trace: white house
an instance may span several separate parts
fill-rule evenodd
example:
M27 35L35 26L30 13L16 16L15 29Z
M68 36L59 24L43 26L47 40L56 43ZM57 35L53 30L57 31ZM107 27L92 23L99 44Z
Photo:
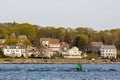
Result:
M5 46L4 45L3 50L4 55L12 57L21 57L23 53L24 55L26 52L26 48L21 46Z
M53 50L49 48L45 49L43 48L42 47L40 51L41 57L51 58L53 55Z
M102 59L103 58L116 58L117 54L117 51L115 46L113 45L103 45L102 47L101 45L100 51Z
M81 58L81 55L82 51L78 51L80 50L76 47L72 47L72 48L67 50L66 53L63 54L64 58Z

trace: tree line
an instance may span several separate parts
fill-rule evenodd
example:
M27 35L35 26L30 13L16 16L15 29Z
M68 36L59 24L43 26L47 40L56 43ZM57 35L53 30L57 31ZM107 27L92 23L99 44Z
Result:
M85 27L79 27L74 29L70 28L60 27L58 28L51 26L42 27L37 25L33 25L28 23L20 23L22 24L14 22L12 23L0 23L0 37L4 38L9 41L10 41L11 37L11 35L13 32L16 36L21 35L26 35L34 47L35 46L39 46L39 39L43 37L52 38L56 38L60 40L60 41L64 41L70 44L70 45L77 46L79 49L83 50L87 47L88 47L91 42L102 42L106 45L115 45L119 51L120 49L120 28L113 29L109 30L105 30L97 31L91 28Z

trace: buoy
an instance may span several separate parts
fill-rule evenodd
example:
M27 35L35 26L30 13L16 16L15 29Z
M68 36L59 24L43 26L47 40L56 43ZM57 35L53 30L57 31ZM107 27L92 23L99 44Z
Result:
M82 69L82 64L78 63L80 64L77 64L77 71L81 71Z

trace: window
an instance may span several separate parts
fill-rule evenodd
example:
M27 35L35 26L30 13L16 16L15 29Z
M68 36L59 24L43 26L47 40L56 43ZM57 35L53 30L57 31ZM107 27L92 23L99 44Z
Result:
M7 52L11 51L7 49Z
M16 51L17 52L19 52L18 48Z

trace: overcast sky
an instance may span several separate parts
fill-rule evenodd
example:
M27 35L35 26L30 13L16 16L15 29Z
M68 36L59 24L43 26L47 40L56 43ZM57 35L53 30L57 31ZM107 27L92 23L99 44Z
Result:
M90 27L96 30L103 30L107 29L120 28L120 0L0 0L0 23L7 22L11 22L15 21L19 23L22 23L27 22L31 24L34 24L42 26L46 26L63 27L69 27L73 28L82 27Z

